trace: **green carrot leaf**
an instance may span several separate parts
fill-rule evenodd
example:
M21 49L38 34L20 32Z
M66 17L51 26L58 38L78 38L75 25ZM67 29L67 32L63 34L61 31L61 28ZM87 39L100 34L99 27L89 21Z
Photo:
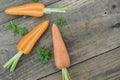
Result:
M18 24L14 23L16 22L10 21L10 24L5 28L8 30L13 30L11 29L15 30L17 28Z
M46 64L51 58L51 54L49 49L45 49L39 48L37 51L38 58L39 60L42 64Z
M12 28L11 24L9 24L6 28L6 30L11 30Z
M66 19L62 17L59 17L57 20L57 25L64 26L68 25L68 23Z
M17 29L15 30L13 30L14 36L17 36L19 34L19 30Z
M23 28L19 28L19 34L20 32L22 36L26 35L28 32L27 28L25 27L21 27Z
M13 35L16 36L20 34L23 36L27 34L28 32L27 28L23 27L18 27L19 24L16 23L12 21L10 21L10 23L6 28L6 30L13 30L11 31L15 34Z
M33 0L33 2L39 2L39 0Z

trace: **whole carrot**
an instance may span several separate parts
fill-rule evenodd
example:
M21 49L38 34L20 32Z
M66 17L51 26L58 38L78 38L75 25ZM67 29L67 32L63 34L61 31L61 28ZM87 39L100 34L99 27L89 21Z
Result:
M49 22L50 21L46 20L42 22L38 25L31 31L27 34L18 42L17 47L18 53L7 62L2 66L5 68L10 68L10 71L13 72L19 60L23 53L24 54L29 54L32 49L33 48L35 44L45 31L48 27L49 23Z
M5 12L6 14L13 15L20 15L31 16L40 17L44 15L44 13L49 14L47 13L58 12L65 12L66 8L45 8L45 5L42 3L28 3L30 4L26 4L18 6L11 7L6 9Z
M54 51L54 55L56 67L59 69L62 69L62 80L71 80L70 76L67 70L67 69L70 65L70 59L68 53L68 52L65 45L59 30L57 26L54 24L53 23L52 30L53 41Z

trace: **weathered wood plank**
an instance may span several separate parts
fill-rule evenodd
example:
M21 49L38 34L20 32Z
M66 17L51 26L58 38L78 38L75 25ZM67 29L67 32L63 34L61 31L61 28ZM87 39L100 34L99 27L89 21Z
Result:
M100 54L117 47L120 46L120 29L118 28L111 28L111 26L119 22L120 22L120 14L115 9L113 13L110 12L113 10L108 9L106 9L110 7L106 4L111 4L108 2L112 0L106 0L100 1L102 0L96 0L95 2L79 8L79 6L75 6L77 7L73 9L62 15L63 14L57 14L45 15L44 17L40 18L28 17L24 19L20 18L14 20L22 25L19 26L25 26L30 30L42 20L46 19L50 19L51 20L51 24L54 22L56 22L56 18L59 16L63 16L68 19L69 25L65 27L60 27L60 29L64 38L66 44L71 57L72 63L72 65L76 64L90 58ZM52 48L51 29L51 25L45 34L38 43L33 50L30 55L22 57L19 64L18 64L17 68L14 73L10 73L9 71L2 68L2 66L8 59L12 57L17 50L15 50L15 46L18 41L19 41L20 37L21 36L18 36L14 38L11 32L10 31L6 31L4 27L9 23L4 23L6 24L1 25L0 38L1 36L0 43L0 73L1 79L12 80L34 80L38 78L40 78L55 72L58 71L55 67L53 59L48 64L44 65L43 65L38 61L37 56L35 53L37 48L39 47L43 47L50 48L52 52ZM62 4L62 1L55 4L49 6L61 6L58 4ZM62 6L68 6L72 4L65 5L64 1ZM79 3L79 0L76 1L78 2L74 2L77 4ZM107 11L109 13L105 14L103 13ZM116 3L119 3L120 1L118 1L116 0ZM4 33L4 37L3 35Z
M106 53L96 57L88 60L84 62L78 64L69 68L69 71L71 75L72 80L119 80L120 78L119 79L120 75L120 48L119 48L117 49L116 49L112 51ZM38 80L61 80L61 72L59 72L48 76Z
M21 0L17 1L19 0L1 0L0 3L1 7L0 5L0 12L6 10L4 9L8 7L20 5L33 2L33 0L23 0L25 1ZM53 0L55 1L51 0L39 0L39 2L41 2L45 4L46 5L48 5L55 2L59 1L61 0Z
M13 6L20 5L32 2L32 0L1 0L0 3L1 7L0 5L0 24L4 23L11 20L18 18L22 18L21 17L15 16L11 16L4 13L4 10L8 7ZM47 6L53 3L60 1L61 0L41 0L39 1L43 3Z

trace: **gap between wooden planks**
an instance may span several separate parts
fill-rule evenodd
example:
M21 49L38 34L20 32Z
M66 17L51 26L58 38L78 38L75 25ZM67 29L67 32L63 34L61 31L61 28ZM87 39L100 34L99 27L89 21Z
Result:
M120 38L119 33L120 33L119 29L113 28L110 27L119 21L120 19L119 14L112 14L104 16L105 15L100 15L100 13L104 13L104 7L108 8L107 7L109 6L106 6L108 0L103 2L100 1L102 0L97 0L95 3L82 7L79 10L78 8L76 9L72 12L67 13L64 15L63 16L67 18L70 24L68 26L64 27L60 27L60 29L62 33L67 46L71 56L72 61L72 65L74 65L89 58L105 52L114 48L118 47L120 44ZM59 71L55 68L53 59L46 65L41 65L37 59L37 55L35 53L36 48L41 47L45 47L49 48L49 46L52 52L51 30L51 28L48 29L48 30L42 38L35 47L31 54L28 56L24 56L21 60L18 66L18 67L14 73L10 74L9 71L6 71L2 68L0 68L1 74L2 79L7 78L5 79L14 80L19 80L23 79L28 80L34 80L38 78L43 77L47 75ZM6 51L6 50L10 52L9 55L10 57L13 56L16 51L14 46L16 46L13 44L17 43L18 37L15 39L11 36L13 35L9 33L11 32L4 31L1 31L1 35L2 34L6 35L3 37L7 37L7 39L2 37L2 35L1 36L3 39L0 40L2 47L1 51L1 55L0 57L7 57L7 59L0 58L2 62L1 62L0 66L1 65L8 59L8 54ZM22 21L22 19L15 19L15 21L21 22L21 25L26 26L30 29L33 28L34 25L38 24L40 20L42 20L46 18L50 18L52 23L56 21L55 17L62 15L60 14L55 14L57 15L51 14L52 15L47 15L41 18L41 19L29 17ZM57 3L53 5L50 6L56 6L59 4ZM9 23L5 23L4 26L8 24ZM98 4L97 5L98 2L102 2ZM97 7L97 10L94 8ZM101 7L99 6L102 5ZM13 43L10 42L12 41ZM49 70L48 68L49 66Z
M94 58L90 59L86 61L73 66L69 69L69 71L71 74L72 79L75 80L119 80L120 78L119 79L120 75L120 52L119 54L120 50L120 47L119 47L115 49L114 49L111 51L105 53ZM61 77L61 72L56 72L58 73L55 73L51 75L47 76L43 78L37 80L62 80Z

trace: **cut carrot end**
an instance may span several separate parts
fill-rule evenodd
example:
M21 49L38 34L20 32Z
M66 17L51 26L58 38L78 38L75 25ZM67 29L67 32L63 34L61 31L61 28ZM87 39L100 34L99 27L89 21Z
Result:
M68 8L45 8L44 11L44 13L49 14L53 12L58 12L65 13L67 9Z
M62 71L62 80L71 80L71 78L67 69L68 68L63 68Z
M23 53L24 52L20 51L7 62L2 66L5 68L10 68L10 72L13 72L14 71L17 64L19 60Z

